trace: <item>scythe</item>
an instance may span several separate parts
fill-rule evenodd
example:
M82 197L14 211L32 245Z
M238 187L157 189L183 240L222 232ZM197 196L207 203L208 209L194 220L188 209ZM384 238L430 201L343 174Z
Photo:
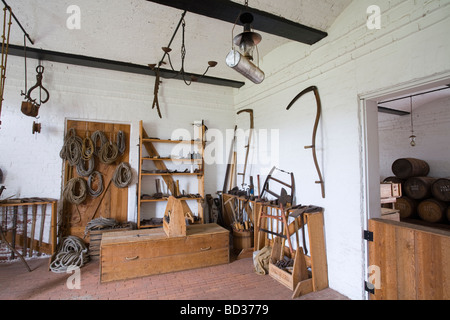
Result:
M319 177L319 180L315 182L321 185L322 197L325 198L325 192L324 183L320 169L318 164L315 145L316 137L317 130L321 114L321 103L319 94L318 90L316 86L310 86L298 94L290 103L285 110L289 110L296 101L305 94L309 92L313 91L315 95L317 107L316 117L312 137L312 145L303 147L306 149L312 149L314 163Z

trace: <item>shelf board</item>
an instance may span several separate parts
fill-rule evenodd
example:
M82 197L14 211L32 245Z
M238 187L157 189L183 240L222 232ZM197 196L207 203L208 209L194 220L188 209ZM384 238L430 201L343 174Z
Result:
M159 199L140 199L141 203L146 202L161 202L166 201L169 199L167 198L163 198ZM187 201L192 200L200 200L203 198L199 197L184 197L182 198L176 198L179 200L183 200Z
M199 176L203 175L203 172L192 173L188 172L186 173L182 172L172 173L146 173L142 172L141 175L144 176L163 176L180 175L199 175Z
M174 143L176 144L181 143L196 144L200 144L203 142L200 140L176 140L162 139L148 138L144 138L143 137L142 142L150 142L169 143Z
M158 158L146 157L142 157L141 160L145 160L160 161L181 161L192 162L196 162L196 161L200 162L203 160L201 159L193 159L183 158L185 159L179 158L180 159L174 158Z

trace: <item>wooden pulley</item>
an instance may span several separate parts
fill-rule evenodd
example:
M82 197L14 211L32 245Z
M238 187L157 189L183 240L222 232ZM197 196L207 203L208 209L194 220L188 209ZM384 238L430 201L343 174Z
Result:
M41 132L41 125L40 123L36 123L34 120L32 128L32 134L35 134L36 132L39 133Z
M21 109L22 113L26 115L27 116L33 117L37 117L37 116L39 112L39 106L34 103L31 101L27 100L22 102Z

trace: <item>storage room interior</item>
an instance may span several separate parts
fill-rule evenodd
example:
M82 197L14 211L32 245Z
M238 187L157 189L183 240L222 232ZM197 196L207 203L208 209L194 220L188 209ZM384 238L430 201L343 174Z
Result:
M345 299L354 300L449 299L450 279L450 150L448 125L450 121L450 3L444 0L356 1L232 1L216 0L197 6L185 1L136 0L118 1L15 1L3 1L2 92L0 111L0 299L8 299L232 299ZM81 283L85 291L67 289L72 267L81 269ZM188 289L194 271L211 283ZM214 282L214 273L241 275L220 285ZM38 273L42 285L55 284L43 291L28 280ZM250 49L237 43L251 33ZM169 295L166 283L157 288L159 279L173 283ZM18 280L23 287L14 291Z

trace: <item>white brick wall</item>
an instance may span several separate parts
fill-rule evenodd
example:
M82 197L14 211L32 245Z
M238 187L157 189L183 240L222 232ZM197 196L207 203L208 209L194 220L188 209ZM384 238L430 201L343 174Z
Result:
M235 99L236 110L249 107L255 110L255 128L278 128L280 132L280 168L295 172L297 188L297 203L318 205L325 207L325 224L330 286L351 298L360 299L364 297L363 291L365 254L361 234L363 227L363 194L362 139L361 134L363 125L360 121L358 95L385 89L398 84L450 71L450 42L447 34L450 29L450 1L377 1L382 15L380 30L369 30L366 26L366 9L374 1L353 1L328 31L329 37L310 47L295 43L288 43L266 55L260 65L267 78L261 85L247 85L241 89ZM288 111L284 110L289 102L302 90L311 85L317 85L321 96L323 112L317 138L318 159L324 175L326 198L321 199L319 186L314 183L317 179L310 151L302 148L310 143L315 110L314 95L304 96Z
M2 123L0 131L0 163L4 176L3 184L7 187L1 197L46 197L60 199L63 163L59 155L63 143L66 119L126 123L131 124L130 151L130 163L135 171L138 166L139 121L143 120L145 129L149 135L170 138L173 130L183 127L193 133L192 125L194 121L204 119L207 127L222 130L232 127L234 122L233 109L233 89L196 83L188 87L178 80L163 80L159 97L163 118L159 119L156 110L152 110L154 77L144 76L54 63L43 61L45 67L43 84L50 92L50 100L40 108L39 119L42 129L40 134L32 135L32 124L36 119L23 115L20 110L22 98L20 92L24 89L23 58L10 56L8 60L7 80L1 117ZM207 193L214 193L221 188L225 166L206 166L205 189ZM136 220L136 184L129 187L128 216L129 220ZM34 79L34 66L38 61L28 59L28 79Z

